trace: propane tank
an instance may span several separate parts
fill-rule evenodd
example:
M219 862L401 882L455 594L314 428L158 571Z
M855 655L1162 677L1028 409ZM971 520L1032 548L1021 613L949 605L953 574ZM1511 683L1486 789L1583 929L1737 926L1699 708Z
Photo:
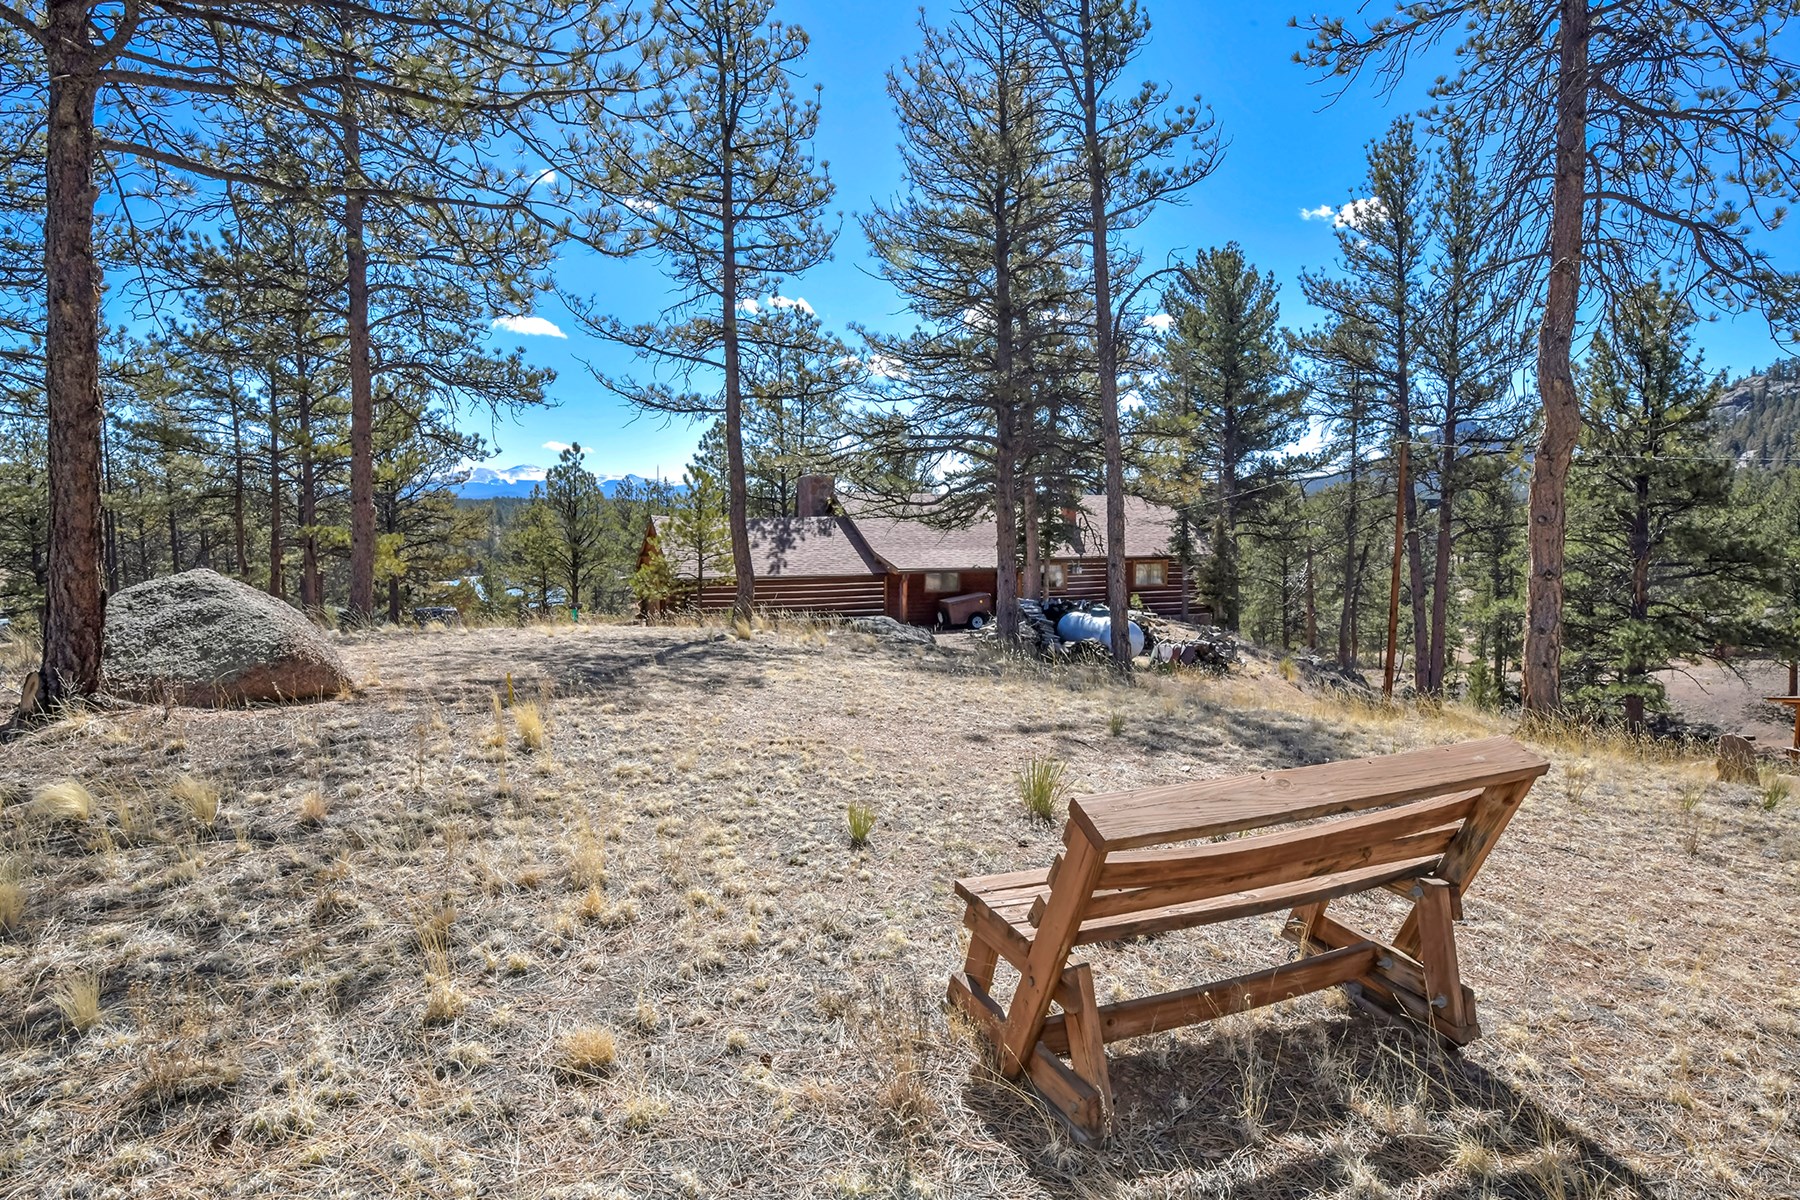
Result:
M1071 642L1095 641L1111 649L1111 624L1110 613L1074 611L1063 616L1056 626L1058 635L1064 640ZM1145 636L1141 627L1131 621L1128 625L1128 635L1133 657L1142 654L1145 643Z

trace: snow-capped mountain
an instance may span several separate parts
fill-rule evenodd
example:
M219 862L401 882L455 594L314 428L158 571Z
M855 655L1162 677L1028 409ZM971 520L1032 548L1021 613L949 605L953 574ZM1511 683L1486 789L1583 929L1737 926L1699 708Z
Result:
M528 498L534 486L542 486L548 470L539 465L522 464L503 468L477 466L469 469L468 478L455 488L456 494L463 499L490 499L500 497ZM602 490L609 497L614 496L628 481L633 487L641 488L652 482L644 477L630 473L623 475L599 477Z

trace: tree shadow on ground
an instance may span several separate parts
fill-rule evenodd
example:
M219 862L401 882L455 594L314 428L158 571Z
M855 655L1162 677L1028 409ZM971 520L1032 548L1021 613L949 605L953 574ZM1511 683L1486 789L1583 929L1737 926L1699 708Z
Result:
M703 694L729 688L764 687L764 671L771 662L806 651L774 642L746 642L714 632L685 632L660 645L639 640L555 637L524 645L458 644L453 640L432 646L424 686L441 701L481 699L505 689L510 676L514 687L535 687L537 678L548 679L559 695L605 694L627 710L639 705L630 683L650 668L665 668L671 685Z
M1068 1132L1029 1088L1002 1079L983 1062L964 1089L964 1100L990 1135L1017 1154L1020 1166L1052 1196L1088 1197L1122 1185L1162 1182L1174 1195L1228 1195L1235 1200L1295 1200L1327 1194L1422 1195L1449 1200L1534 1200L1548 1196L1662 1200L1667 1194L1599 1143L1574 1129L1500 1075L1441 1048L1435 1038L1357 1013L1296 1024L1262 1022L1142 1039L1109 1052L1116 1111L1112 1136L1100 1149L1072 1150Z

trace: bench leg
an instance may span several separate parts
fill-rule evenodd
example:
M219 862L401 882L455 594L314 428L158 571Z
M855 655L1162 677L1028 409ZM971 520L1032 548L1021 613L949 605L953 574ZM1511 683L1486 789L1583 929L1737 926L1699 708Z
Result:
M970 940L964 963L963 974L986 990L991 990L998 961L998 949L984 937L971 921L968 925Z
M1475 1024L1473 1005L1461 981L1454 931L1455 908L1454 885L1437 877L1417 880L1419 890L1414 909L1418 934L1418 955L1424 970L1432 1026L1455 1043L1466 1043Z
M1104 1138L1110 1125L1113 1103L1104 1039L1094 988L1091 967L1084 962L1065 969L1057 993L1057 1000L1064 1010L1071 1063L1076 1074L1092 1086L1098 1095L1098 1112L1087 1115L1092 1126L1086 1131L1097 1140ZM1070 1113L1070 1120L1079 1122L1078 1114Z

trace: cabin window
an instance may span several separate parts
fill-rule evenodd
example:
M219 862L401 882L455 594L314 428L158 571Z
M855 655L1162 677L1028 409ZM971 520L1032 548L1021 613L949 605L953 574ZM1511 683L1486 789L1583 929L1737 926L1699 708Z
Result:
M956 572L926 572L925 577L924 587L927 592L940 593L952 593L960 591L960 574Z
M1167 564L1163 561L1146 561L1133 563L1133 587L1161 587L1166 585L1167 577Z
M1049 564L1044 567L1044 579L1046 588L1052 590L1059 590L1065 587L1067 582L1067 567L1063 564Z

